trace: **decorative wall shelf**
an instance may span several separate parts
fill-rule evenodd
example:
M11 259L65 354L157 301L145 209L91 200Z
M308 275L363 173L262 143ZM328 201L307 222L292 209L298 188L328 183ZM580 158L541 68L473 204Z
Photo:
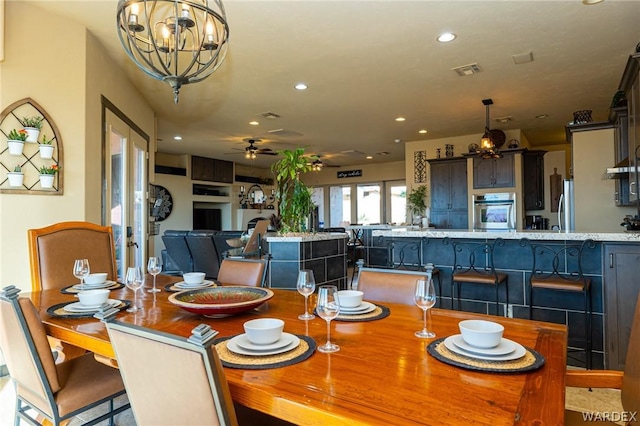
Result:
M0 115L0 193L34 194L49 195L63 195L63 146L58 128L47 112L31 98L26 98L9 105ZM39 116L43 118L41 130L37 142L25 142L22 154L14 155L10 153L7 141L9 133L14 129L18 131L24 128L20 121L25 117ZM58 166L58 172L54 175L53 186L49 188L43 188L40 181L40 168L54 166ZM24 178L21 186L11 186L8 177L8 172L13 172L17 164L21 167ZM51 158L43 158L40 153L40 143L44 138L52 141L53 153Z

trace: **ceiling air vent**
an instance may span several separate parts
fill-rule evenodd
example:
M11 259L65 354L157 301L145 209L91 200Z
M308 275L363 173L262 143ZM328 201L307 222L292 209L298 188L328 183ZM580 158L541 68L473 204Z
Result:
M302 136L304 135L300 133L293 130L287 129L274 129L272 130L268 130L268 133L273 136L286 137L295 137Z
M456 72L459 76L467 76L481 72L481 70L477 63L476 63L465 65L451 69Z
M258 116L269 119L276 119L281 117L281 116L275 113L271 112L265 112L257 114Z

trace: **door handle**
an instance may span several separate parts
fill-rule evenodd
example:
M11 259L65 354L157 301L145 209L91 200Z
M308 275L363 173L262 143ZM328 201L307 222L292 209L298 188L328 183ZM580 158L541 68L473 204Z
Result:
M128 243L127 241L127 247L131 247L133 246L137 248L139 247L137 242L133 241L129 241Z

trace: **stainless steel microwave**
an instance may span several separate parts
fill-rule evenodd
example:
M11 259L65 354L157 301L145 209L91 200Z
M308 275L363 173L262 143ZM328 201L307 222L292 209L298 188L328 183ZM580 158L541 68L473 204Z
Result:
M515 230L516 218L515 193L488 193L484 194L473 194L473 219L474 229L483 230Z

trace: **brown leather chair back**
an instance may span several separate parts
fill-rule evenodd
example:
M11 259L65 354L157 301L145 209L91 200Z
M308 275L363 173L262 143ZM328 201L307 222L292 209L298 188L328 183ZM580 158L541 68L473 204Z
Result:
M248 255L260 257L262 254L262 241L268 229L270 222L269 220L258 220L252 234L244 248L243 254L248 256Z
M181 337L154 331L130 324L115 322L106 322L110 340L113 346L137 424L146 425L238 425L231 396L222 366L215 349L211 343L216 334L205 331L195 341ZM193 330L203 330L202 325Z
M34 291L42 289L61 288L79 281L73 275L74 259L85 258L89 260L91 272L106 272L108 280L117 281L117 270L113 232L111 227L102 226L87 222L63 222L37 229L29 229L28 234L32 287Z
M627 354L625 360L625 368L621 392L621 398L624 411L640 413L640 297L638 297L628 345Z
M241 259L225 258L222 262L218 276L218 281L223 285L237 285L257 287L263 286L265 278L266 268L266 260L258 259Z
M51 406L53 393L57 392L60 388L56 367L43 325L31 300L26 298L16 298L9 300L4 297L0 297L0 345L11 377L16 381L18 394L25 397L31 401L39 401L38 407L51 417L54 411Z
M367 301L395 303L410 305L415 305L414 296L416 281L421 279L423 280L427 278L426 272L399 270L391 270L371 268L360 268L358 276L358 281L357 288L364 293L363 299Z

